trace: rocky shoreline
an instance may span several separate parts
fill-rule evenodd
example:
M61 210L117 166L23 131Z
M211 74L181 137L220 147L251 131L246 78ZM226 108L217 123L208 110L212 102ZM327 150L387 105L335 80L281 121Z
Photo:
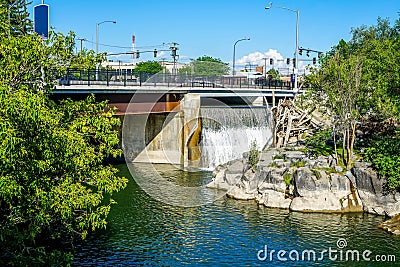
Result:
M382 224L382 228L396 235L400 235L400 193L387 192L385 185L368 163L357 161L352 169L347 171L337 165L335 159L331 156L327 157L321 156L314 158L306 155L304 147L288 147L284 148L273 148L259 153L259 163L253 169L246 153L242 159L234 160L219 166L214 170L213 179L206 187L217 189L227 190L228 197L240 200L254 200L260 205L272 208L288 209L292 211L307 212L332 212L336 213L355 212L364 212L391 217L391 221L386 224Z

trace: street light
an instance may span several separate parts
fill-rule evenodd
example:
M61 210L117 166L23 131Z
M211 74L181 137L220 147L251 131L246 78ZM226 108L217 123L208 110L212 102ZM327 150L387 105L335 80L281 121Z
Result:
M233 77L235 74L235 54L236 44L241 41L248 40L249 40L251 39L247 37L247 38L240 39L238 40L234 43L233 54Z
M103 24L104 23L114 23L115 25L116 21L111 21L107 20L105 21L101 21L103 22L96 23L96 54L98 54L99 37L99 25Z
M295 85L295 91L299 90L298 89L298 83L297 85L298 77L298 71L297 67L298 63L298 57L299 49L298 45L299 21L299 10L296 10L284 7L276 6L272 6L272 2L270 2L270 5L264 8L267 10L271 9L272 8L278 8L287 10L296 13L296 41L295 58L294 67Z

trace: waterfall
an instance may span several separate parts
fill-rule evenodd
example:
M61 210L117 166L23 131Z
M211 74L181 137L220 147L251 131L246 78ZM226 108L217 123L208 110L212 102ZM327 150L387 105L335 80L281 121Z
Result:
M202 129L200 146L201 150L201 159L200 166L203 168L212 169L219 165L234 159L241 158L243 153L250 150L252 142L255 141L259 150L272 143L271 118L272 116L270 110L264 107L201 107Z

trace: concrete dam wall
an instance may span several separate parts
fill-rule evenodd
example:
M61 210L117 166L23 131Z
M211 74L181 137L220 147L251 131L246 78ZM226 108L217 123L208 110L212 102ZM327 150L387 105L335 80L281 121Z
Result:
M132 114L125 115L122 132L122 145L126 160L130 162L166 163L187 167L191 167L211 169L218 165L237 158L241 158L243 153L249 150L253 141L261 149L272 144L272 118L271 111L265 107L254 107L248 106L236 107L214 104L202 106L199 94L186 94L174 111L167 113Z

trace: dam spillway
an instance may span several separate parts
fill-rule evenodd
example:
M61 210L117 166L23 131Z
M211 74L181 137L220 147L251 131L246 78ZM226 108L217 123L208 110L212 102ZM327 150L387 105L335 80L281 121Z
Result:
M242 157L243 153L250 150L253 142L257 145L257 149L262 149L272 143L272 113L266 106L232 106L215 104L211 105L204 105L197 94L186 94L177 108L168 113L152 114L126 114L124 120L122 134L122 145L127 162L167 163L187 167L212 169L220 164Z
M243 154L251 149L253 143L256 145L257 149L261 149L271 144L272 140L271 121L271 111L265 107L254 107L240 106L238 107L201 107L200 111L202 124L200 147L201 154L200 163L201 168L212 169L219 165L234 159L241 158Z

